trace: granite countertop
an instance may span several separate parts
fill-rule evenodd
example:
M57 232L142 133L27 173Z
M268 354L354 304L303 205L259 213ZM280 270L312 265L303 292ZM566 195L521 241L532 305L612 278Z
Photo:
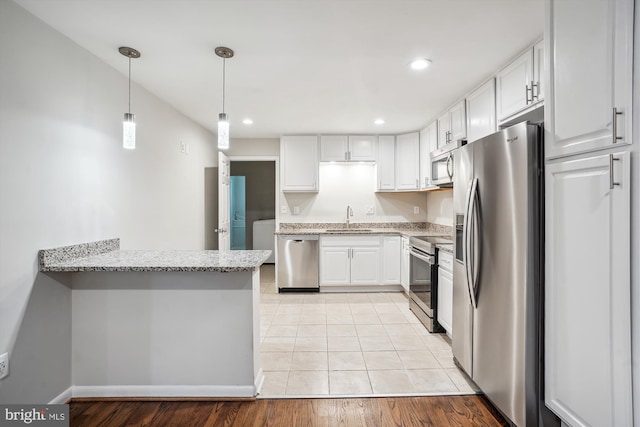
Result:
M343 223L282 223L279 228L274 234L279 235L357 235L400 235L409 237L426 235L451 237L452 227L438 225L427 223L353 223L348 227Z
M197 250L119 250L119 238L102 241L69 246L39 251L40 271L45 272L131 271L142 272L233 272L250 271L264 263L272 251L266 250L232 251Z

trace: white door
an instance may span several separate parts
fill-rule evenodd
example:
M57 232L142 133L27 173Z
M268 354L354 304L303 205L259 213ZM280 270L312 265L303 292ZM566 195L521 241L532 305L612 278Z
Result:
M380 270L379 266L380 260L380 247L355 247L350 249L351 265L351 285L378 285L381 283L380 276Z
M319 160L318 153L318 136L282 136L280 142L280 158L281 190L285 192L318 192L318 187Z
M430 153L437 148L437 122L433 121L427 128L423 129L420 133L420 187L423 189L430 187L431 183L431 158Z
M378 190L395 190L395 136L380 136L378 140L377 159L376 166L378 186Z
M570 426L632 426L630 275L630 154L625 152L599 155L588 158L551 163L546 166L545 288L545 404Z
M580 0L548 1L545 35L548 47L545 59L549 62L547 81L554 83L545 88L545 157L552 158L623 144L631 144L632 111L633 9L633 0L588 1Z
M217 230L218 234L218 250L230 250L230 165L229 160L223 152L218 152L218 226Z
M350 284L350 249L347 247L335 247L330 246L326 247L321 247L320 256L320 285L329 286L344 286Z
M531 104L531 86L533 67L533 50L529 49L506 67L498 72L496 77L497 95L497 117L499 122L524 109Z
M386 285L390 284L394 284L396 285L400 283L401 240L401 236L385 236L382 240L383 244L382 267L382 283Z
M409 242L409 238L402 237L402 245L401 258L401 284L407 293L409 292L410 268L410 257Z
M438 290L437 305L438 309L437 314L437 320L450 336L452 332L453 296L453 277L452 273L441 268L438 268Z
M465 101L463 100L454 106L449 110L450 124L450 141L456 141L466 139L467 135L467 130Z
M437 118L437 136L438 134L437 143L437 148L441 148L445 145L450 141L450 116L448 111Z
M545 63L544 46L544 39L533 46L533 77L534 85L532 96L534 103L544 100L544 67Z
M370 135L353 135L348 137L348 157L349 161L375 161L375 148L376 136Z
M320 161L326 162L335 161L348 161L348 137L340 135L322 135L320 138Z
M492 79L476 90L466 98L467 114L467 139L469 143L495 132L496 130L496 115L495 92L495 79Z
M414 190L420 188L420 181L419 165L420 159L419 155L420 145L418 132L411 133L397 136L396 145L396 189L401 190Z

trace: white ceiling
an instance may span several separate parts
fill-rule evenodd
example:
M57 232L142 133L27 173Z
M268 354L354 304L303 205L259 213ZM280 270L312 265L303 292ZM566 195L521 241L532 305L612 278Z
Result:
M396 133L420 129L440 112L490 75L516 54L543 34L544 4L542 0L105 0L14 0L19 4L127 76L127 59L118 53L118 46L131 46L141 51L143 57L132 61L132 79L194 120L215 132L218 113L222 110L222 60L213 53L216 46L227 46L235 50L237 56L226 61L227 85L226 110L230 117L232 138L276 137L281 134L312 133ZM433 60L432 67L420 73L410 70L407 64L418 56ZM240 122L250 116L255 123L248 127ZM387 122L381 127L372 123L379 116Z

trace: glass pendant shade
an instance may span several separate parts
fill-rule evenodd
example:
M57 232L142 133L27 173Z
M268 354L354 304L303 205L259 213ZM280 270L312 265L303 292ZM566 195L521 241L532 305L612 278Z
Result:
M218 130L218 149L229 149L229 122L226 113L219 113Z
M128 149L135 149L136 137L135 133L136 131L135 115L131 113L124 113L123 130L123 148Z

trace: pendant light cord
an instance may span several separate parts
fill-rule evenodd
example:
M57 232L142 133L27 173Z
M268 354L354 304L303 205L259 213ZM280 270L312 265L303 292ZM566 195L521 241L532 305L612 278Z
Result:
M225 95L226 77L226 72L225 74L226 68L226 58L223 57L223 84L222 105L222 111L224 114L225 110Z
M129 95L129 106L128 104L129 114L131 111L131 56L129 56L129 65L128 63L129 69Z

